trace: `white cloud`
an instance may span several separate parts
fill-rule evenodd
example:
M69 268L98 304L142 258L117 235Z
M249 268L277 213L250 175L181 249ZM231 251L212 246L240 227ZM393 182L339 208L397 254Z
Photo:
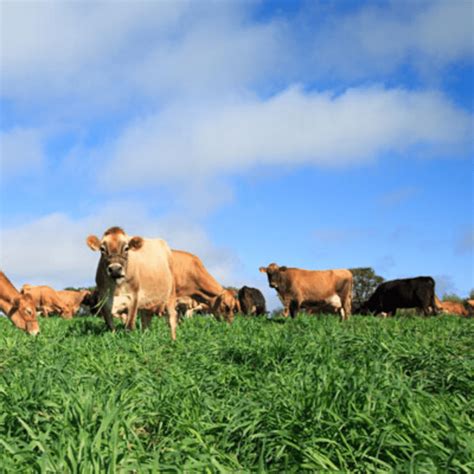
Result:
M201 109L173 107L135 122L125 130L116 142L106 175L109 183L133 186L148 183L188 182L226 174L239 173L257 165L288 165L311 164L327 166L344 166L368 161L385 151L408 151L413 147L426 147L432 150L462 148L471 140L472 118L441 95L433 92L411 92L400 89L365 88L351 89L337 96L326 93L306 93L297 87L293 87L267 100L247 99Z
M104 110L125 109L138 102L148 108L150 100L169 101L175 97L213 95L218 92L231 93L268 76L280 61L282 50L278 25L271 23L255 23L247 21L250 3L221 2L197 3L184 0L177 2L39 2L2 2L1 7L1 35L0 62L2 69L1 95L19 101L32 101L46 105L62 117L89 117ZM60 101L58 106L52 100Z
M387 207L391 207L396 206L408 200L419 193L420 189L414 186L407 186L382 194L379 198L379 202L382 206Z
M0 131L0 166L1 174L3 178L7 175L23 172L22 171L34 169L41 165L45 160L41 135L38 130L21 128L17 128L6 131Z
M438 69L460 60L472 60L474 56L474 46L472 22L474 12L473 2L466 0L438 1L396 2L378 7L373 5L366 6L355 12L342 16L338 15L318 29L313 40L313 65L317 65L318 74L329 73L338 77L370 77L375 73L389 73L406 63L424 73L425 80Z
M139 235L150 238L157 237L164 238L172 248L181 249L194 253L202 259L206 267L215 278L224 285L233 285L245 281L245 276L237 253L231 249L219 247L213 244L206 232L198 223L186 218L152 218L144 207L137 202L116 202L105 206L90 215L75 219L65 214L59 213L49 214L27 223L4 229L0 237L0 259L2 263L2 270L20 287L23 283L40 284L48 284L57 287L95 285L95 272L99 256L86 246L85 240L88 235L93 234L100 236L109 226L120 225L131 235Z
M438 297L442 298L446 294L457 293L458 290L451 275L442 274L434 276L435 282L435 292Z
M457 237L455 245L455 254L460 255L471 255L471 259L473 257L474 249L474 228L469 230L465 230L462 234Z

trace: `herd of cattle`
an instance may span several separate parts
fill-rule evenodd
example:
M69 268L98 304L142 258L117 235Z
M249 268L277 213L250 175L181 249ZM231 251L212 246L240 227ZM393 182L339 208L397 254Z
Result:
M172 339L176 339L176 328L180 317L190 317L194 312L212 313L218 319L232 323L235 314L262 315L267 313L264 297L258 289L245 286L238 291L224 288L211 276L197 256L181 250L172 250L164 240L128 236L120 227L110 227L101 238L91 235L86 240L90 249L101 253L96 273L96 291L56 291L50 287L25 285L18 291L4 273L0 271L0 308L16 327L34 335L39 334L38 311L45 317L54 312L65 319L71 319L85 305L92 311L103 316L108 328L114 329L114 318L122 319L127 329L134 329L139 310L143 329L148 327L153 314L167 315ZM340 315L341 320L348 320L352 312L360 314L378 314L386 317L393 314L400 308L416 308L426 315L444 312L466 316L472 313L474 300L468 300L469 311L460 303L442 302L435 296L435 283L432 277L420 277L388 281L379 285L369 300L356 309L352 307L353 274L347 269L314 271L285 267L272 263L266 267L261 267L260 272L266 273L270 287L275 289L283 307L283 314L294 318L301 309L307 312L329 312Z

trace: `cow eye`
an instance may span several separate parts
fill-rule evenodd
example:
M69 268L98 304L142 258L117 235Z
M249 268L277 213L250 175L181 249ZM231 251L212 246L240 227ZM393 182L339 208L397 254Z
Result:
M129 251L129 245L126 244L124 247L124 251L127 252Z
M106 249L105 245L101 245L100 247L100 251L103 253L105 253Z

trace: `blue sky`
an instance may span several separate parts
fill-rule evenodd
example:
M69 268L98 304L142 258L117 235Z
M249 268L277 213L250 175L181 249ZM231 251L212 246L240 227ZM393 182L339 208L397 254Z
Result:
M311 269L370 266L387 279L429 274L436 278L439 295L452 291L464 296L474 287L473 166L474 61L473 4L468 0L411 1L193 2L1 2L1 124L0 147L1 267L18 286L26 282L49 284L56 287L92 285L98 257L84 245L87 234L101 234L108 226L121 225L129 234L165 238L172 247L195 252L222 284L257 286L266 292L272 307L278 303L257 267L271 262Z

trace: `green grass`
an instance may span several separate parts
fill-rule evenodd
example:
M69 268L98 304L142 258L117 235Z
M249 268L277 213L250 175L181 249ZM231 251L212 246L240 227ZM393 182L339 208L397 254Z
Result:
M343 324L334 317L300 317L296 320L268 320L237 317L232 327L203 316L186 321L179 326L177 342L171 343L165 322L156 318L150 331L106 333L102 320L91 318L41 320L41 335L34 339L22 333L5 320L0 319L0 471L13 472L301 472L305 471L398 472L474 472L474 320L451 317L378 319L358 316Z

